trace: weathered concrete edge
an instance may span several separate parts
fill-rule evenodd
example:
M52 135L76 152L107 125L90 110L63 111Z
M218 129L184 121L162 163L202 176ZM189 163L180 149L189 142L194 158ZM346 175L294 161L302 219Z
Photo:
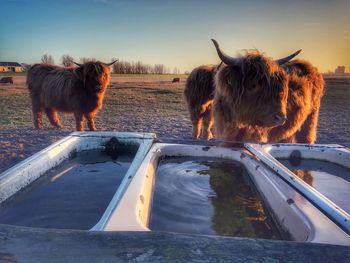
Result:
M350 262L350 246L340 246L300 242L274 241L257 239L194 235L159 232L92 232L87 231L42 229L0 225L0 262L124 262L128 261L135 262L188 262L192 261L201 262L318 262Z

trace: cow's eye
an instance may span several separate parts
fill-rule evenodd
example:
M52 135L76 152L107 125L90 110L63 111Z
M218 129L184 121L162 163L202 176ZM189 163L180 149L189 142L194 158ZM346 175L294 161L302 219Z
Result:
M227 78L226 81L227 84L230 85L232 84L231 79L229 78Z

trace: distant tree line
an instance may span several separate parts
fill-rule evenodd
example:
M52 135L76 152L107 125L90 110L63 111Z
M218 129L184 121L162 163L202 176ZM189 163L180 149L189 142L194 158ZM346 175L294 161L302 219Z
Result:
M62 55L61 60L61 64L65 67L69 67L74 65L73 62L74 60L72 56L66 55Z
M54 64L54 60L52 56L47 54L44 54L41 59L41 62L44 63L50 64Z
M119 61L113 65L113 72L117 74L164 74L168 73L166 68L165 65L161 64L149 65L151 64L145 64L140 61L135 62Z
M171 73L176 74L180 74L180 70L176 67L172 71L163 64L156 64L154 65L146 64L140 61L134 62L135 61L130 62L126 61L117 61L113 66L113 73L120 74L167 74ZM61 65L65 67L69 67L74 65L73 60L74 62L74 57L67 55L62 55L61 60ZM41 59L42 63L54 64L54 60L52 56L47 54L44 54ZM85 63L91 61L98 61L94 58L89 58L83 57L79 59L79 63ZM111 61L115 61L114 57Z

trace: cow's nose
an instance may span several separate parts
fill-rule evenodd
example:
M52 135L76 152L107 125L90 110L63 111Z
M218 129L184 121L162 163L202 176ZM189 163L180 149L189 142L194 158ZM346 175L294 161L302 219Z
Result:
M282 125L286 122L287 118L286 115L278 114L276 114L275 117L275 121L277 125Z

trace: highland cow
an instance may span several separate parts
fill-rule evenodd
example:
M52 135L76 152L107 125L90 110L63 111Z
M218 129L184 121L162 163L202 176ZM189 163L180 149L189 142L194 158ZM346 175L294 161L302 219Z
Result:
M180 78L176 77L178 78L173 78L172 83L180 82Z
M204 65L194 69L191 73L187 79L185 88L184 93L185 100L186 100L193 128L192 136L197 139L200 137L202 137L209 140L209 139L213 138L212 130L213 124L213 120L212 116L211 111L214 95L214 83L213 78L216 71L218 67L213 65Z
M250 141L302 143L314 143L316 139L316 131L321 98L324 92L324 83L322 75L308 61L297 60L291 61L300 51L280 60L274 61L257 52L251 52L239 58L234 58L227 55L221 50L217 42L213 40L215 47L220 58L225 64L218 72L215 77L215 92L213 104L213 114L215 122L215 132L217 137L229 141Z
M28 70L27 79L27 83L32 103L32 109L34 117L34 124L37 129L42 129L42 112L45 112L51 124L58 128L62 127L58 112L73 113L75 117L77 130L82 132L84 124L84 116L87 120L89 129L92 131L96 130L94 118L99 109L101 109L105 92L109 83L111 70L110 68L116 61L108 64L100 62L89 62L82 64L74 63L79 66L66 68L48 64L35 64Z

